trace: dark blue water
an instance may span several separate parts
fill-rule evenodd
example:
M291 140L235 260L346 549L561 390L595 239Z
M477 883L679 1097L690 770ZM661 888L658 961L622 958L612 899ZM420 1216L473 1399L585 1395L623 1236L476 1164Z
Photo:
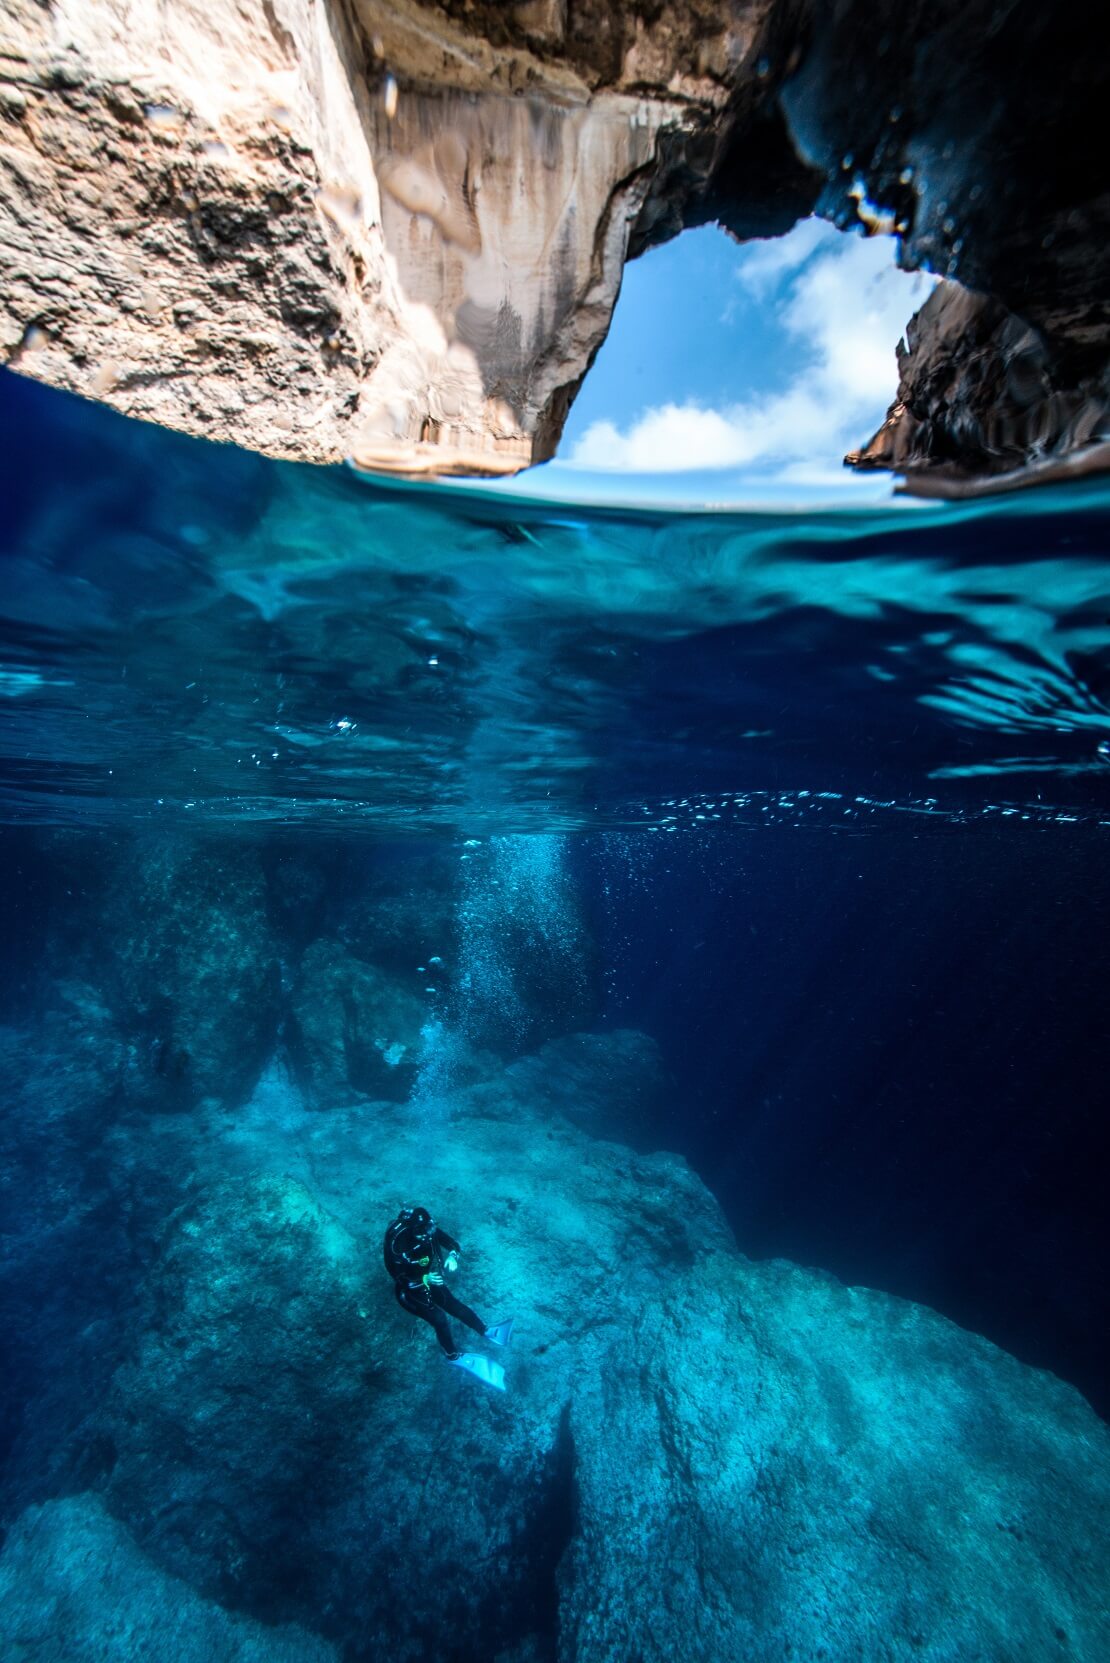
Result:
M827 1267L848 1282L875 1283L944 1311L1024 1359L1074 1380L1104 1413L1110 1411L1107 1282L1110 1224L1103 1197L1110 1144L1103 1031L1110 972L1110 901L1102 839L1075 835L1063 851L1041 832L982 829L945 838L904 832L838 839L813 831L702 843L701 848L614 856L606 839L585 857L602 931L609 1015L660 1037L673 1088L649 1136L678 1142L725 1202L747 1251Z
M190 1285L173 1231L206 1208L217 1175L256 1158L314 1185L347 1227L377 1241L379 1202L362 1200L358 1163L334 1177L366 1110L382 1162L413 1133L448 1149L482 1091L481 1125L586 1112L623 1153L677 1150L718 1200L742 1254L792 1261L927 1306L1075 1387L1108 1414L1107 1003L1110 957L1110 489L1099 481L974 504L772 513L585 509L270 462L135 423L5 374L0 380L4 492L0 560L0 1025L6 1101L0 1140L0 1321L8 1359L0 1409L0 1513L49 1498L101 1490L160 1563L236 1611L317 1628L359 1660L364 1609L286 1497L252 1547L214 1548L228 1496L198 1500L182 1475L153 1482L121 1439L144 1368L173 1400L173 1368L150 1358ZM474 1618L493 1648L539 1634L532 1657L553 1657L557 1568L577 1526L562 1421L548 1512L520 1529L521 1605ZM297 1415L274 1396L271 1445L294 1447ZM570 1203L571 1173L536 1202L558 1224ZM327 1479L348 1404L314 1446ZM380 1524L362 1519L349 1539L370 1554Z

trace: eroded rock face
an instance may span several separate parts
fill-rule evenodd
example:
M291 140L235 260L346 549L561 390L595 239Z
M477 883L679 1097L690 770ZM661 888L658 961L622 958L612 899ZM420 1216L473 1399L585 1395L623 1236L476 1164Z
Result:
M1055 357L1044 336L993 299L944 282L911 321L898 352L899 389L883 425L867 444L845 460L860 469L887 468L909 476L913 489L922 494L961 495L1110 466L1110 368L1077 377L1061 376Z
M128 10L21 1L7 20L8 84L0 197L0 243L7 274L2 319L4 351L16 367L145 417L281 455L327 461L353 454L372 467L503 473L552 453L572 392L604 336L620 282L630 223L644 197L659 125L680 120L678 104L614 92L595 95L570 68L549 72L527 49L485 50L478 66L467 62L473 42L422 9L283 0L228 10L196 5Z
M342 908L334 924L339 937L354 955L406 976L415 988L434 980L442 982L448 960L453 966L457 957L456 893L458 886L458 863L453 854L433 851L395 861L368 859L362 852L345 863L341 882ZM436 975L427 975L429 964Z
M1083 1462L1090 1413L1077 1394L922 1308L781 1263L753 1265L724 1255L702 1259L671 1282L634 1333L615 1334L603 1368L583 1371L572 1414L583 1516L592 1527L574 1540L561 1576L564 1657L617 1658L641 1644L643 1659L662 1662L671 1644L692 1657L929 1659L1010 1657L1035 1660L1073 1652L1094 1660L1110 1638L1105 1609L1094 1598L1110 1472L1110 1443L1100 1425L1094 1464ZM607 1386L614 1377L628 1388L617 1396Z
M1077 454L1089 463L1110 432L1107 197L1100 138L1106 69L1076 8L998 9L988 0L946 10L915 0L887 30L862 3L679 1L524 0L515 5L407 0L257 0L235 7L14 2L7 8L0 70L0 245L7 276L0 312L2 350L17 368L138 415L280 455L411 472L505 473L552 455L572 397L607 331L625 259L688 226L716 219L739 238L780 234L805 213L900 238L902 262L935 270L970 292L957 304L935 299L911 334L898 400L882 434L850 460L923 474L986 477Z
M364 1100L320 1114L276 1061L234 1115L215 1102L115 1126L106 1140L113 1214L161 1183L161 1219L112 1384L82 1368L86 1416L66 1461L61 1427L39 1428L58 1465L17 1491L0 1569L0 1654L99 1659L125 1634L155 1663L195 1656L304 1659L448 1656L576 1663L727 1656L777 1663L785 1656L949 1663L952 1658L1103 1661L1110 1638L1102 1590L1110 1484L1109 1434L1075 1391L922 1308L782 1263L752 1264L739 1256L715 1200L681 1159L598 1137L617 1118L629 1126L657 1088L651 1045L640 1035L573 1035L463 1088L413 1105ZM504 1397L443 1362L431 1330L398 1308L380 1258L383 1226L402 1203L428 1203L464 1246L453 1287L487 1322L517 1316ZM66 1098L84 1121L108 1079L73 1038L74 1066L56 1086L29 1080L27 1112L37 1105L56 1141L87 1139L88 1125L67 1124ZM45 1358L70 1357L82 1283L102 1262L87 1254L73 1270L74 1313L44 1313L56 1330L41 1337L14 1312ZM57 1154L49 1178L66 1208L106 1204ZM28 1073L28 1040L10 1035L11 1074ZM52 1201L29 1194L42 1234Z
M1110 436L1110 239L1110 203L1101 134L1107 86L1105 53L1090 51L1089 19L1074 8L996 8L986 0L955 8L916 0L900 8L895 29L852 0L836 5L811 4L796 68L785 76L778 97L799 155L823 175L815 209L840 224L864 224L899 235L902 263L939 272L972 293L955 301L935 292L912 331L895 406L884 430L861 457L952 479L1010 474L1018 466L1071 456Z
M505 1072L513 1094L528 1102L533 1113L541 1116L558 1115L599 1137L613 1137L636 1147L642 1146L663 1093L663 1066L658 1047L648 1035L629 1029L608 1030L601 1033L573 1033L556 1038L510 1065Z

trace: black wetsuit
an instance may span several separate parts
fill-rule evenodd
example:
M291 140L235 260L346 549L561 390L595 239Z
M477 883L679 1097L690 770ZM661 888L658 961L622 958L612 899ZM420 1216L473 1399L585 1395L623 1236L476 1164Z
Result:
M411 1224L411 1210L407 1209L387 1228L384 1244L385 1265L394 1282L395 1298L404 1309L432 1324L443 1351L452 1358L458 1355L446 1314L452 1315L480 1335L485 1335L485 1326L475 1312L460 1301L442 1284L424 1285L424 1273L442 1270L444 1251L460 1252L459 1244L437 1225L421 1236Z

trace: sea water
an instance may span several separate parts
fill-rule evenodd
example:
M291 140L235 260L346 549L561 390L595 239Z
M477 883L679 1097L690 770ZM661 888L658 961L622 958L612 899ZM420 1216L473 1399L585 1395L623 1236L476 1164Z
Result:
M38 1558L71 1541L139 1543L161 1577L254 1623L289 1623L360 1659L424 1643L441 1656L600 1656L571 1617L590 1478L586 1384L501 1470L546 1472L543 1509L483 1538L440 1475L458 1439L467 1472L487 1461L471 1380L430 1443L402 1419L410 1396L442 1389L433 1335L383 1296L379 1241L393 1209L422 1199L477 1253L469 1293L521 1321L520 1402L561 1346L584 1381L598 1332L651 1320L636 1266L686 1268L730 1238L748 1260L785 1260L940 1314L1108 1408L1104 1134L1110 911L1110 490L1098 480L967 503L774 512L588 507L277 462L182 437L5 375L0 383L5 482L0 600L0 771L3 1065L0 1500L5 1529L40 1504L79 1496ZM412 1570L374 1607L350 1559L395 1576L399 1512L404 1542L458 1531L462 1569L442 1601ZM353 1476L363 1402L391 1389L397 1499ZM625 1210L622 1233L586 1224L585 1175ZM249 1507L235 1491L233 1455L256 1431ZM510 1593L494 1604L477 1567L496 1563ZM258 1472L269 1462L296 1481L291 1495ZM250 1436L226 1414L251 1396ZM232 1318L216 1289L246 1288ZM149 1425L141 1456L120 1428Z

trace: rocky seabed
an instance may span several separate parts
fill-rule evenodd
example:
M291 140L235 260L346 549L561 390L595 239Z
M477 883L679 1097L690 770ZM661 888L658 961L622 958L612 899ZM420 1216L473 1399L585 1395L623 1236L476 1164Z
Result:
M112 873L61 843L68 871L104 922L84 960L64 918L42 946L34 1010L11 1010L0 1036L3 1239L0 1317L16 1344L4 1381L0 1657L20 1663L480 1659L517 1663L692 1659L1102 1663L1109 1654L1110 1435L1078 1393L927 1309L790 1264L744 1259L708 1187L679 1157L645 1148L637 1127L665 1082L652 1041L630 1030L566 1029L537 970L520 1039L454 1031L448 1067L404 1069L419 1032L402 944L423 923L451 980L451 910L434 874L421 870L424 897L372 873L336 914L309 873L242 849L124 852ZM464 1245L455 1287L488 1322L516 1316L504 1395L443 1363L431 1331L398 1309L380 1259L384 1224L407 1201L424 1201ZM130 908L110 905L127 877Z

